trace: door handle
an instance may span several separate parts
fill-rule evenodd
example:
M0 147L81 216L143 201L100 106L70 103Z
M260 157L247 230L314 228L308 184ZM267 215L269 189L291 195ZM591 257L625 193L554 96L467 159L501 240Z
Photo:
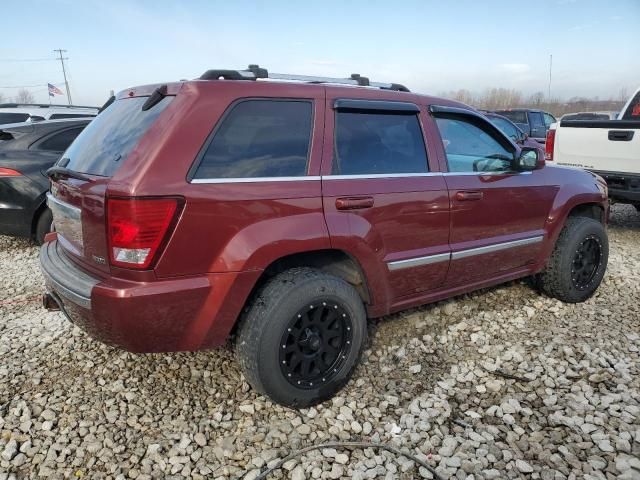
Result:
M483 192L477 191L458 191L455 195L456 200L461 201L466 201L481 200L483 197Z
M336 208L338 210L349 210L369 208L374 205L374 198L369 196L365 197L347 197L337 198L335 202Z
M610 130L608 133L608 140L613 141L632 141L634 134L634 130L628 130L625 131L621 130Z

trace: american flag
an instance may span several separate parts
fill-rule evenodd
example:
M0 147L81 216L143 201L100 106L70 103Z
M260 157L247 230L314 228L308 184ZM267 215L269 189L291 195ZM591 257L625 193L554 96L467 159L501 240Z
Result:
M63 95L63 92L52 84L48 83L48 90L49 96L54 97L52 96L59 95Z

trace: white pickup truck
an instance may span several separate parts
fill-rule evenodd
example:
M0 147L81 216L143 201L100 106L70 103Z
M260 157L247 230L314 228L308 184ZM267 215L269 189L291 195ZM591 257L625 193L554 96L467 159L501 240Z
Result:
M614 202L634 204L640 212L640 89L638 89L622 110L617 120L562 120L552 125L547 133L545 148L545 158L561 165L583 168L598 174L606 180L609 190L609 198Z

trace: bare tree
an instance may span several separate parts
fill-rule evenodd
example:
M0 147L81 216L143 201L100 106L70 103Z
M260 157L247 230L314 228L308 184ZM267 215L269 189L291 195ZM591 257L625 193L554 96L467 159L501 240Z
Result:
M25 89L20 89L22 90L19 90L15 98L16 103L20 103L27 104L34 103L35 100L33 94L29 91Z

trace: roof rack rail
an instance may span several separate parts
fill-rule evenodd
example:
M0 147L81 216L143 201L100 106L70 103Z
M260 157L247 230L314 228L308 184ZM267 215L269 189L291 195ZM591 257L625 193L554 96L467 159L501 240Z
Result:
M410 90L403 85L394 83L371 82L369 79L358 74L353 74L348 78L339 78L277 73L269 73L267 69L261 67L255 64L250 64L246 70L228 70L216 69L208 70L198 78L202 80L216 80L220 79L229 80L248 80L269 79L293 81L297 81L311 83L325 83L347 85L364 86L396 91L409 92Z
M8 108L27 107L50 108L77 108L94 109L96 110L100 107L92 106L69 105L49 104L25 103L0 103L0 108Z

